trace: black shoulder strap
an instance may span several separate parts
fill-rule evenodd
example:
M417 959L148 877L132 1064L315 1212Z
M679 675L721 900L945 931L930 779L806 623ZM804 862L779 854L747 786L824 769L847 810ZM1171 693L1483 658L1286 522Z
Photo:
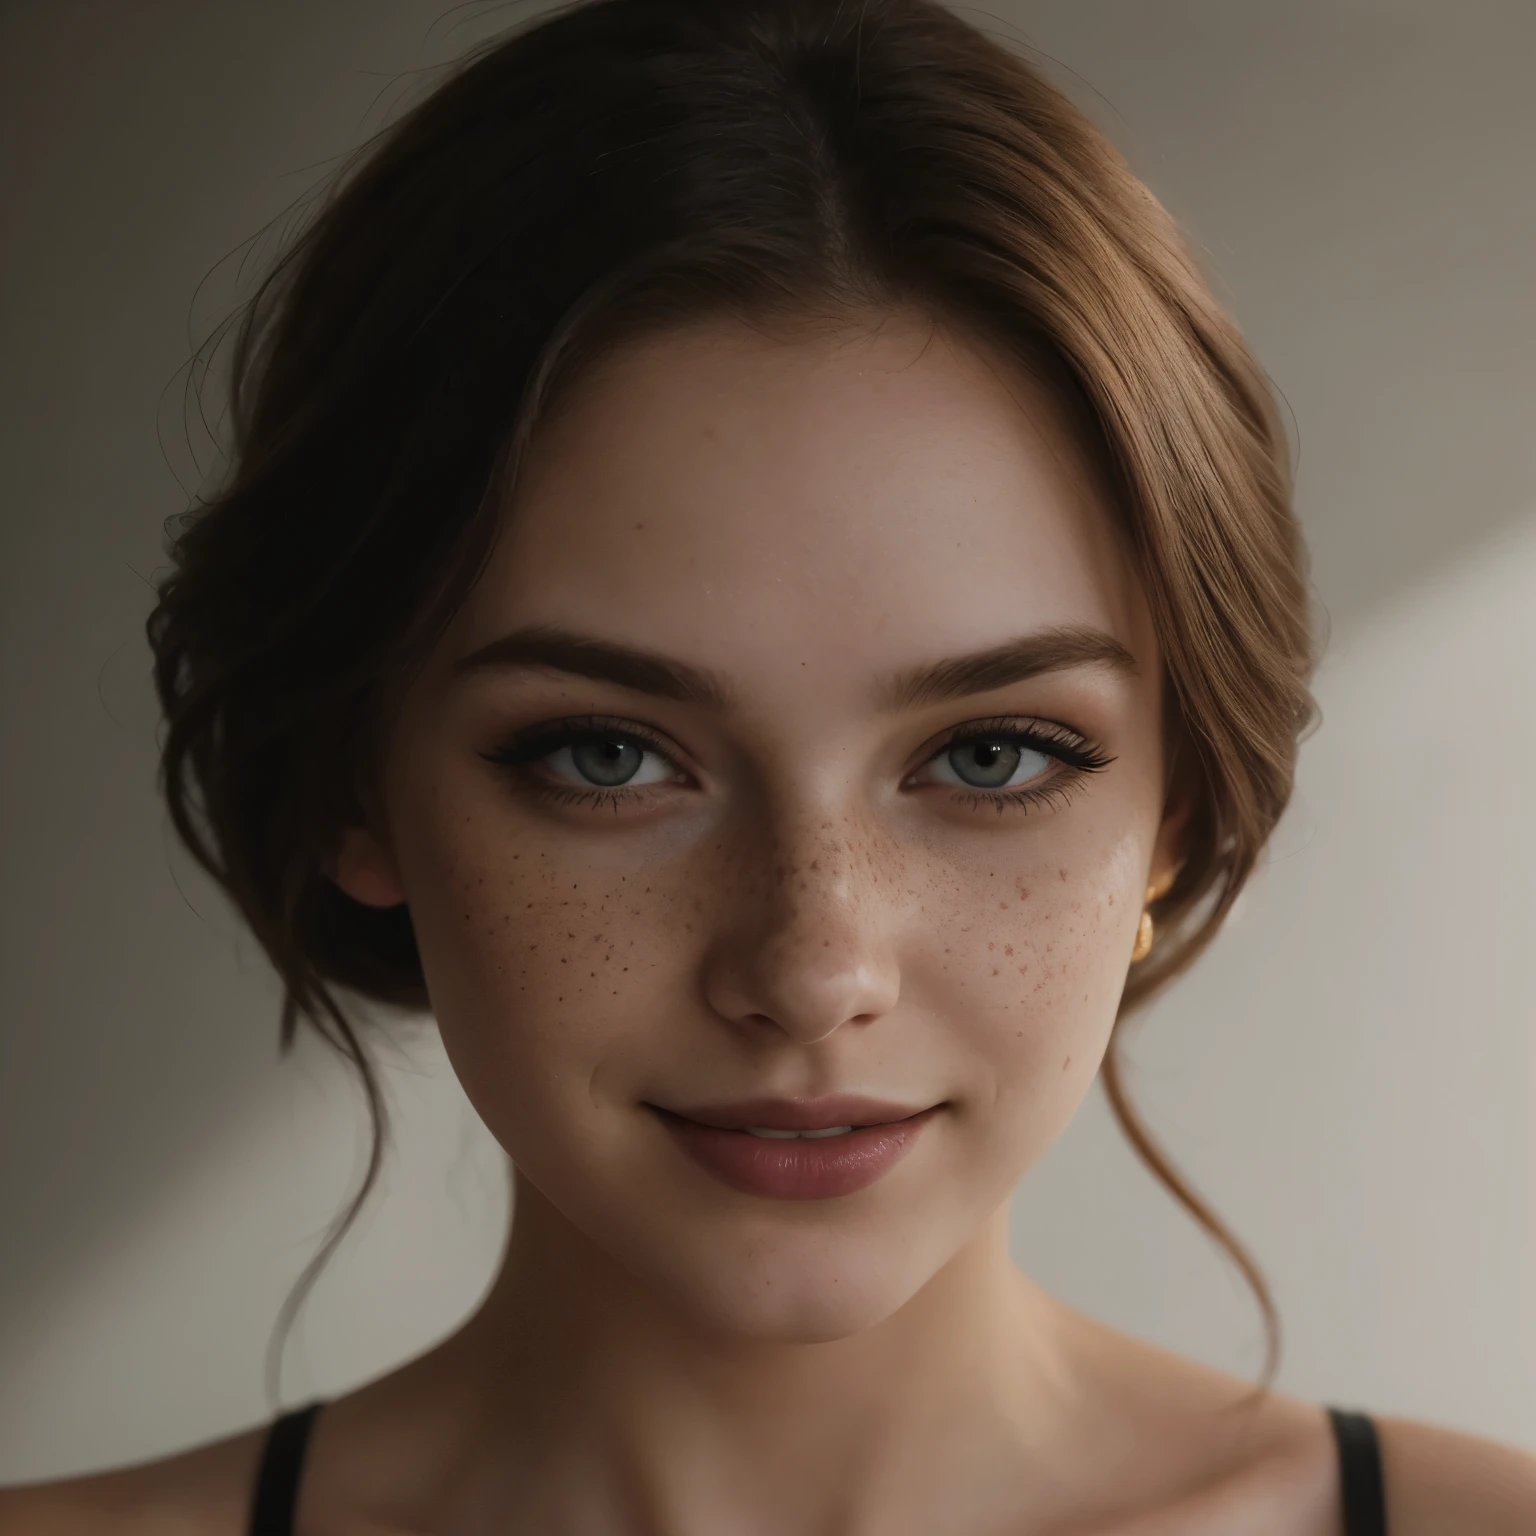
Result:
M272 1423L265 1440L253 1494L249 1536L293 1536L296 1510L305 1454L313 1424L321 1405L317 1402L282 1415Z
M1384 1489L1378 1438L1374 1423L1368 1415L1330 1407L1328 1410L1338 1448L1346 1536L1387 1536Z

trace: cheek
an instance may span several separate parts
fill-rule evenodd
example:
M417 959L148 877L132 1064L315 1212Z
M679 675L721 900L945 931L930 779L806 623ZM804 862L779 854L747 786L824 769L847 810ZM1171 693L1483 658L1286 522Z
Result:
M952 872L942 900L924 902L923 927L929 937L920 965L910 965L912 985L923 989L928 1005L946 1024L982 1073L981 1109L996 1133L1018 1141L1017 1155L1037 1157L1070 1119L1097 1071L1115 1021L1140 911L1137 899L1148 850L1145 837L1127 830L1117 836L1053 838L1022 844L1013 860L993 857L968 870Z
M429 993L446 1050L471 1101L508 1152L579 1115L601 1078L628 1078L656 1049L654 1021L674 1015L685 996L701 918L696 882L659 877L618 858L601 844L531 829L493 811L452 818L427 816L401 840L401 864Z

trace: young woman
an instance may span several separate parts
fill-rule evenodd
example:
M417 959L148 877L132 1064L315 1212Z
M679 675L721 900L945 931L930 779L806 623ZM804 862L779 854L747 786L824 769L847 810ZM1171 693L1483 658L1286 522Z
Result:
M1114 1073L1115 1026L1212 939L1287 801L1313 656L1283 442L1262 377L1152 198L1081 116L1016 57L929 0L603 0L566 9L484 51L376 145L269 278L242 328L234 373L235 458L223 489L184 522L149 630L166 717L164 780L176 827L236 900L288 987L285 1033L308 1021L371 1074L354 1000L432 1010L464 1089L515 1165L515 1226L486 1303L448 1342L355 1393L161 1463L6 1495L0 1532L300 1533L1101 1536L1415 1536L1536 1531L1536 1463L1516 1451L1418 1424L1349 1414L1247 1384L1115 1332L1046 1295L1008 1259L1006 1203L1101 1073L1126 1129L1200 1219L1226 1233L1146 1141Z

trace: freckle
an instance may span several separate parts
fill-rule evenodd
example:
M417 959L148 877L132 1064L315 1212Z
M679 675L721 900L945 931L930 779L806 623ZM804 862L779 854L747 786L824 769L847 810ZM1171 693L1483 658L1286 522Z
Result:
M994 976L998 975L999 971L997 967L993 967L991 973Z
M1004 948L1005 955L1012 957L1014 953L1014 949L1012 945L1005 945Z

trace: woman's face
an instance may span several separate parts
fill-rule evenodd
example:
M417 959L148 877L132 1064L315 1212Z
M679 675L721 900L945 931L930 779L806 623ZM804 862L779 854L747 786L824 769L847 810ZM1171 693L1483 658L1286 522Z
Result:
M1164 860L1160 664L1146 606L1105 498L1050 397L1029 378L912 317L838 339L775 340L723 319L628 347L575 387L541 431L490 567L401 709L385 763L381 835L352 834L334 871L341 886L370 903L408 902L443 1042L471 1100L528 1182L579 1231L657 1293L717 1331L781 1341L839 1338L891 1314L978 1236L1083 1099L1104 1051L1130 960L1145 885Z

